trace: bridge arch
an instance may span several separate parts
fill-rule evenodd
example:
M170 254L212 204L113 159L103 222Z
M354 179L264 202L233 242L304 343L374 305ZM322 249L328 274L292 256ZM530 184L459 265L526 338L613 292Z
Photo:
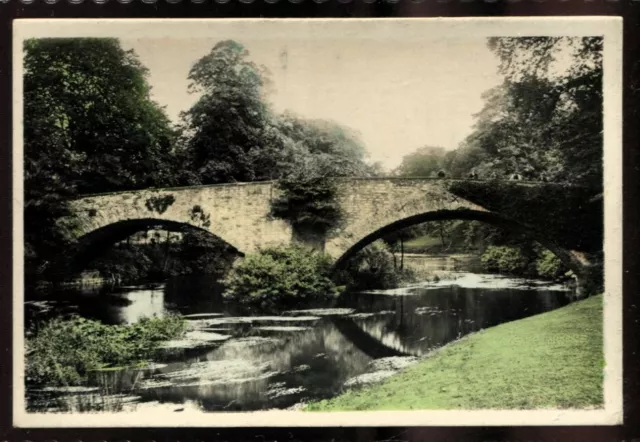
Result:
M96 228L78 237L74 245L68 250L64 251L57 265L58 270L65 273L81 271L92 261L115 244L124 240L136 233L154 229L160 229L172 232L201 232L214 239L227 245L229 251L240 256L245 254L235 246L206 229L190 223L159 218L151 217L147 218L123 219Z
M558 245L554 241L550 240L542 233L531 227L489 211L470 209L457 209L453 210L434 210L398 219L379 228L354 241L352 245L338 257L334 265L335 270L342 268L350 258L370 244L396 231L419 224L432 221L455 220L478 221L497 226L522 235L527 238L535 241L552 252L561 260L564 265L575 273L579 281L589 278L588 263L579 255Z

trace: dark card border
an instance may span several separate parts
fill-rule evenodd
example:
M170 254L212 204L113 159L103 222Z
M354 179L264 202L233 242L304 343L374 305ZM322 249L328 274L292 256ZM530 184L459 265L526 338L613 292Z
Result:
M180 0L176 3L161 0L151 3L135 0L127 4L112 0L100 5L88 0L80 4L72 4L62 0L52 5L40 0L27 4L14 0L0 0L0 288L0 361L0 440L5 441L103 441L107 440L184 441L224 440L237 441L301 440L368 441L380 440L478 441L482 440L531 441L547 440L568 441L603 441L640 440L640 302L638 278L640 271L639 247L640 207L640 95L640 0L476 0L368 1L362 0L317 2L310 0L268 2L264 0L229 0L226 4L208 0L202 3ZM623 272L623 366L624 424L619 426L539 427L426 427L392 428L359 427L285 428L147 428L20 429L12 427L12 141L12 21L18 18L233 18L376 17L551 16L556 15L606 15L623 17L623 226Z

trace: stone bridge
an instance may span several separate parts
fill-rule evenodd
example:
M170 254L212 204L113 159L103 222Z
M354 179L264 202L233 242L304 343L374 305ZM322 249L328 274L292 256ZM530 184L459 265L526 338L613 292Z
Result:
M340 179L339 201L343 214L343 223L318 245L340 264L366 245L395 230L428 221L450 219L479 220L515 230L531 237L552 251L580 276L589 265L586 255L602 250L602 198L580 188L549 183L476 181L468 180L385 178L363 179ZM203 229L221 239L243 254L250 253L267 246L289 244L298 237L288 222L271 216L271 202L280 192L275 182L254 182L177 188L150 189L84 196L69 202L76 227L79 262L85 263L89 253L124 239L137 231L162 226L168 230Z

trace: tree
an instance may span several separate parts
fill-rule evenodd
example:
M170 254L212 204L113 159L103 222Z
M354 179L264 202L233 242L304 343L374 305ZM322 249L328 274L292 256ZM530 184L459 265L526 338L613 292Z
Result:
M475 129L466 142L483 150L489 155L483 165L500 173L519 173L534 179L542 178L598 186L602 186L602 38L596 37L546 37L512 38L489 38L489 46L500 58L500 71L504 77L504 84L485 93L485 106L479 114Z
M287 141L290 166L286 174L300 174L301 168L304 169L305 174L312 173L319 176L342 177L372 176L375 172L377 166L366 164L366 148L356 132L349 128L332 121L303 119L291 113L286 113L280 117L278 128Z
M117 39L74 38L70 39L39 39L25 41L24 100L25 105L24 126L26 180L38 179L43 175L63 181L59 186L67 186L80 193L101 192L171 184L173 133L164 111L150 97L150 87L146 81L147 71L140 63L133 52L123 50Z
M27 273L42 274L59 252L68 235L69 225L63 225L63 217L68 214L65 201L77 193L102 192L172 184L172 153L173 133L164 112L150 97L150 88L146 80L147 72L132 51L123 51L117 39L74 38L70 39L34 39L26 41L24 47L24 108L25 248Z
M285 145L289 155L286 163L282 162L278 186L283 193L272 201L272 215L290 222L293 228L296 239L321 249L328 233L340 224L343 215L338 200L339 187L336 178L351 176L369 176L375 173L375 168L365 162L365 149L363 144L354 132L334 122L321 120L305 120L290 114L285 114L280 119L279 128L286 141Z
M284 142L277 128L274 117L265 99L265 88L268 84L268 72L248 59L249 53L242 45L234 41L228 40L217 43L210 52L195 63L189 74L189 92L202 94L196 103L187 111L182 114L183 124L183 152L186 162L186 167L192 171L191 180L206 184L233 182L243 182L273 178L280 162L284 160Z
M443 147L424 146L409 154L404 156L401 164L394 172L395 175L406 177L435 177L439 170L443 169L445 157L445 151Z

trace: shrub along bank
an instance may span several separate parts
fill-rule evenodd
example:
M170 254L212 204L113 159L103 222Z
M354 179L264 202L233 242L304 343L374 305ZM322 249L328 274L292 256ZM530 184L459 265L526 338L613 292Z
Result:
M226 280L227 289L224 294L225 298L235 301L241 304L266 310L274 310L302 305L333 298L338 295L339 289L331 279L331 259L327 256L302 246L278 247L264 249L254 254L249 255L233 269Z
M351 390L335 398L310 404L306 408L312 411L441 409L516 409L601 407L603 403L603 375L602 294L553 311L497 326L468 336L441 349L427 359L388 379L380 385Z
M558 257L551 252L539 246L530 247L504 246L489 246L481 256L481 261L485 269L490 272L504 274L529 277L538 277L553 280L559 279L569 271L562 263Z
M342 269L337 273L337 280L351 290L390 289L398 287L404 283L415 282L415 276L412 270L408 268L399 268L397 259L390 250L388 245L382 241L378 241L371 244L358 252L350 259L346 263Z
M161 318L145 318L132 325L106 325L98 321L77 317L69 319L56 318L42 325L31 338L27 338L26 379L28 384L69 386L85 383L89 371L110 368L143 364L150 359L161 342L179 337L185 331L186 323L182 317L174 315Z

